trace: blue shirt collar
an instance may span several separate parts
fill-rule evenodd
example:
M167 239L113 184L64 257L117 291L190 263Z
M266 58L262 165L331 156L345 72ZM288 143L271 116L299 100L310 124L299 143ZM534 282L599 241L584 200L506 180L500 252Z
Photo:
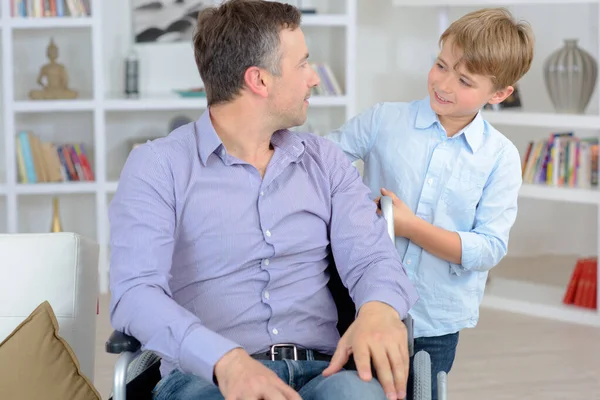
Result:
M473 153L474 153L481 147L485 128L484 121L480 110L471 123L468 125L460 132L456 136L463 134L467 142ZM430 105L430 98L427 97L419 102L415 124L415 128L420 129L427 129L436 123L441 129L442 127L438 117L432 109Z

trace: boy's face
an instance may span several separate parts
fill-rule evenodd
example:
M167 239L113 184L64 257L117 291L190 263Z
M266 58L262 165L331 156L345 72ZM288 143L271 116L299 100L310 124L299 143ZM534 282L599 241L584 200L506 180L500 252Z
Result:
M467 71L462 63L457 65L462 56L462 52L458 47L453 47L452 38L448 38L444 43L441 51L428 76L428 89L432 109L437 113L442 123L446 120L465 120L469 122L486 103L494 104L500 103L514 91L512 86L496 91L490 78L486 76L473 74Z

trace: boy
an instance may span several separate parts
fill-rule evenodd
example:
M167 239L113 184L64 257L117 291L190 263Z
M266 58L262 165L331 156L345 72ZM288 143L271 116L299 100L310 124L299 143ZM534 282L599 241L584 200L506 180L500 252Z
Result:
M439 371L449 372L454 361L459 330L475 326L488 272L506 255L509 232L516 218L518 192L521 185L521 166L519 152L509 140L482 118L480 110L486 103L499 104L513 92L513 85L529 70L533 56L534 38L527 24L515 22L508 10L495 8L479 10L468 14L451 24L439 39L441 51L428 76L428 98L408 103L379 103L349 121L339 129L330 133L328 138L338 143L351 160L364 160L364 179L374 193L393 197L396 245L409 275L418 290L420 299L410 312L415 321L415 351L425 350L431 355L433 399L437 398L436 376ZM409 376L408 391L412 391L412 380Z

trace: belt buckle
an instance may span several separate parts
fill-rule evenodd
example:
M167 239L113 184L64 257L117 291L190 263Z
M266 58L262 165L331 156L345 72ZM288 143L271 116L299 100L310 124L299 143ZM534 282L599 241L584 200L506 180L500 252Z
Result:
M297 346L294 344L275 344L270 347L270 353L272 362L273 361L275 361L275 351L277 348L281 348L290 347L293 349L293 356L294 356L293 360L297 361L298 359L298 353Z

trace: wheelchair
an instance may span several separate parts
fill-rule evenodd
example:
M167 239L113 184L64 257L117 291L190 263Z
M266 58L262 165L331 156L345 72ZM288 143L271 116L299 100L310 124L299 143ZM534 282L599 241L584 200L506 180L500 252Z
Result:
M141 344L137 339L122 332L114 331L106 342L105 348L108 353L119 355L115 366L113 380L113 393L109 400L152 400L152 391L161 379L160 368L160 356L150 351L143 351ZM413 321L409 314L403 321L407 329L409 354L413 358L413 399L404 400L431 400L431 362L429 354L423 350L414 355ZM341 337L354 320L356 309L347 289L342 283L331 255L328 270L330 277L328 287L332 294L338 313L338 321L337 328ZM392 202L390 197L383 196L380 201L380 207L387 224L388 235L395 241ZM436 378L438 383L438 400L446 400L446 376L445 372L440 372Z

